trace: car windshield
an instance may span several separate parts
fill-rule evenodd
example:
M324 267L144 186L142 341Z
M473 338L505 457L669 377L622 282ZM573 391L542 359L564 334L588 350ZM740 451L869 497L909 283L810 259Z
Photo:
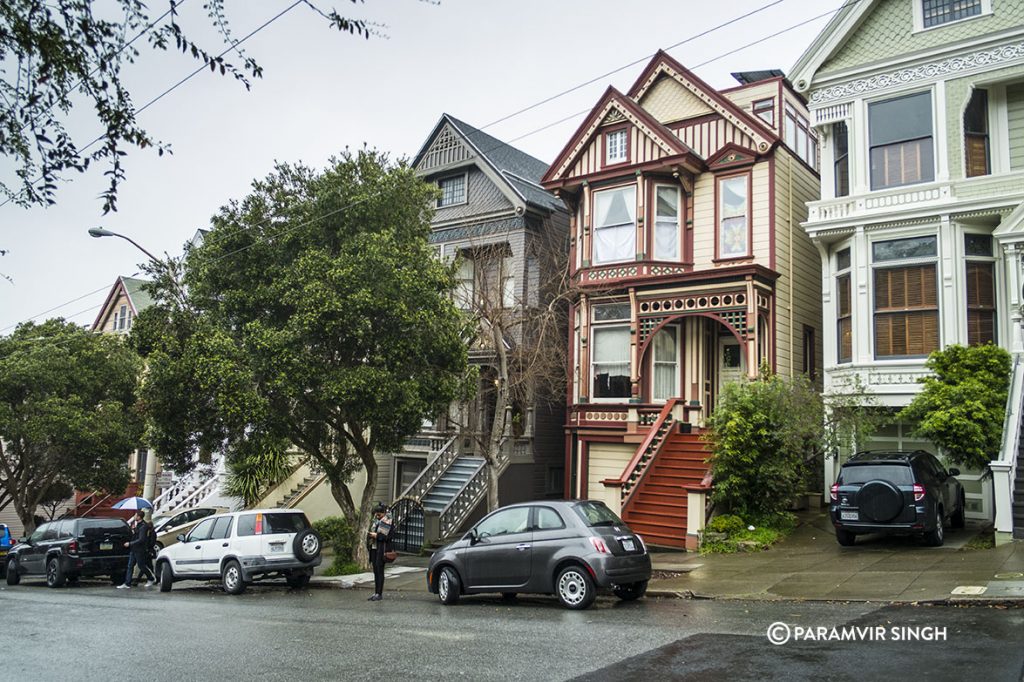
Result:
M909 466L901 464L859 464L853 465L847 464L841 471L839 481L840 485L852 485L861 484L873 480L885 480L897 485L911 485L913 481L911 470Z
M601 502L587 501L582 501L573 506L573 508L579 517L590 527L605 526L625 525L621 519L605 505Z

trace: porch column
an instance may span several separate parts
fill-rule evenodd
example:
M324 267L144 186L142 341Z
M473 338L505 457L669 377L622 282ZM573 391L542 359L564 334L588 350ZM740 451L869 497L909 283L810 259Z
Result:
M630 377L631 381L630 402L639 402L640 398L640 383L639 333L640 325L639 321L637 300L635 288L630 288L629 293L631 311L630 312Z
M579 365L578 369L579 381L579 403L589 403L589 394L592 385L590 379L589 359L590 353L589 347L590 327L589 299L586 294L581 294L579 303L580 325L579 350Z
M747 370L749 378L756 378L759 373L759 366L757 353L759 326L758 322L757 289L753 282L749 279L746 283L746 293L747 306L746 317L746 329L737 330L744 334Z

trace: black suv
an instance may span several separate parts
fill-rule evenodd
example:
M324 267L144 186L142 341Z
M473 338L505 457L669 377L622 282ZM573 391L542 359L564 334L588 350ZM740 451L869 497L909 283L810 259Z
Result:
M129 550L124 546L131 538L130 528L124 520L113 518L70 518L41 524L28 538L14 546L8 553L6 579L8 585L18 585L22 576L45 575L48 587L60 587L66 582L74 584L80 576L110 576L112 584L122 582L127 568Z
M920 534L927 545L942 546L944 539L943 525L948 518L952 528L964 527L965 501L963 486L955 477L960 473L957 468L946 470L934 455L922 450L909 452L899 451L867 451L858 453L843 464L837 482L831 486L830 514L839 544L845 546L853 545L857 534L877 533Z

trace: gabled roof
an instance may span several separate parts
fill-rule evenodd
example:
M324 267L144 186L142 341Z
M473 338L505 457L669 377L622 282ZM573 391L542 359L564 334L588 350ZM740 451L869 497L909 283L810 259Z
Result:
M1008 215L1004 218L996 228L993 233L1000 241L1009 242L1014 242L1024 238L1024 202L1022 202Z
M542 183L546 184L558 181L590 143L610 112L617 110L621 114L671 157L683 157L691 166L703 166L703 161L697 153L684 143L670 130L633 101L610 85L602 97L570 138L570 140L543 178Z
M491 178L510 198L516 204L528 204L546 210L564 210L563 202L540 186L540 180L548 167L546 163L450 115L445 112L412 161L413 168L418 167L434 140L445 127L449 126L464 140L486 167L482 168Z
M805 93L809 90L814 75L824 62L845 44L846 40L876 5L877 0L861 0L846 3L835 13L823 29L790 69L790 81L798 92Z
M764 153L779 139L778 134L757 117L739 107L689 70L663 50L659 50L648 64L628 92L629 97L638 102L662 75L673 78L724 118L755 140L758 153Z
M142 289L143 285L149 283L148 280L139 279L125 276L120 276L111 288L92 326L92 331L97 331L102 328L102 323L106 321L111 313L113 306L123 292L128 300L134 316L138 316L140 312L153 305L153 298Z

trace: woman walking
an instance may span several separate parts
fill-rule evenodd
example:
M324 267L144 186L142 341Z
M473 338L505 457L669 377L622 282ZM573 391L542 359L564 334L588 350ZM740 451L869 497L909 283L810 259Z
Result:
M388 509L383 502L377 504L373 511L375 519L371 522L368 534L371 552L371 560L373 568L375 589L374 594L369 597L368 601L381 601L384 579L385 554L391 541L392 527L392 520L388 513Z

